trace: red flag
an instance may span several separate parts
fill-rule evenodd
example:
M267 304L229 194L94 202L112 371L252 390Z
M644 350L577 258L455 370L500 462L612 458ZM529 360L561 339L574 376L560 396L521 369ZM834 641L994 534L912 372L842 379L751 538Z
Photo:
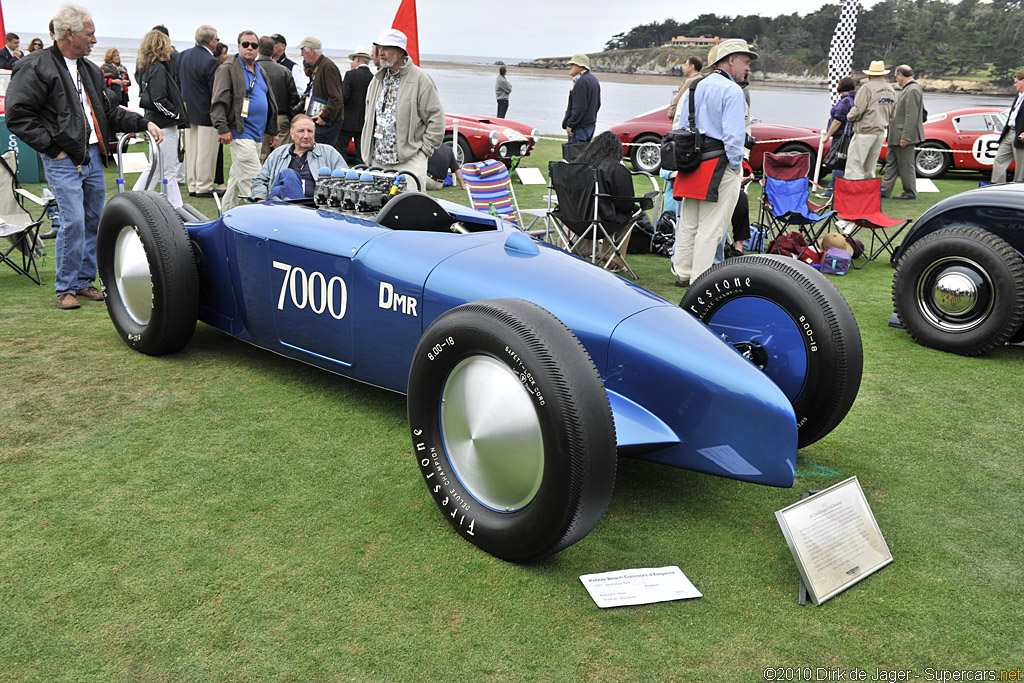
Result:
M418 41L418 33L416 7L415 0L402 0L393 22L392 27L401 31L407 36L407 47L406 51L415 65L419 66L420 63Z
M2 2L0 2L0 39L2 39L6 34L3 18L2 6Z

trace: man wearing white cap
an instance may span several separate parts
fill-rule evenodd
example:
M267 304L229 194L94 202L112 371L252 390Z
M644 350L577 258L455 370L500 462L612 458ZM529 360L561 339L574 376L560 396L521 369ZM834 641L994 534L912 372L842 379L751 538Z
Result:
M863 71L869 80L859 88L855 97L854 105L847 114L847 120L854 123L854 135L850 143L845 173L845 179L856 180L873 178L885 133L894 112L897 100L895 91L885 78L889 71L882 60L875 60L870 63L869 69Z
M673 188L673 197L683 200L679 208L679 217L672 266L677 286L686 287L713 264L717 249L730 225L741 187L746 131L746 101L740 83L746 81L751 60L758 57L743 39L728 39L720 42L709 54L710 75L701 80L693 91L696 130L703 136L701 165L695 170L677 173ZM686 89L678 105L681 127L688 127L691 90Z
M567 132L568 142L589 142L593 137L596 126L597 115L600 108L600 85L598 80L590 71L590 60L586 54L576 54L569 60L570 74L573 78L573 84L570 89L567 107L561 126Z
M394 28L382 32L374 45L379 48L380 68L371 81L366 96L366 114L362 132L361 155L365 162L375 166L408 171L416 176L422 188L426 188L427 162L433 151L442 144L445 128L444 111L435 84L426 72L412 63L406 52L407 36Z
M304 61L311 68L311 75L302 104L304 108L303 112L312 118L316 126L316 142L335 146L342 126L344 102L341 72L337 65L330 59L323 55L321 41L314 37L306 37L298 45Z
M367 89L374 75L369 65L371 57L369 49L359 45L350 56L350 69L345 75L343 81L344 117L337 145L338 151L345 155L350 141L354 139L355 145L354 159L356 163L362 164L361 148L362 130L365 117L366 106L365 102Z

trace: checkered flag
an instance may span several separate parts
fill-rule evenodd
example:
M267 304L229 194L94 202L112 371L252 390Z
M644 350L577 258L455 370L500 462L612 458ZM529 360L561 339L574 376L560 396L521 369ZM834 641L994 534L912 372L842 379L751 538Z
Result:
M853 52L856 34L856 27L860 4L859 0L844 0L839 21L834 32L830 47L828 73L831 99L833 105L838 101L839 97L837 88L839 80L851 73Z

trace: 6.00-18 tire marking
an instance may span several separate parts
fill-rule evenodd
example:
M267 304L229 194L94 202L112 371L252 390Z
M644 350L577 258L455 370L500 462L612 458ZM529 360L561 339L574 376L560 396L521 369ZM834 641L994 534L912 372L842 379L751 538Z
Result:
M285 271L277 308L283 311L286 295L290 295L291 302L298 309L302 310L308 306L316 314L320 315L326 309L333 318L340 320L345 316L347 309L347 285L340 276L332 276L329 281L320 271L315 271L308 275L301 267L297 267L278 261L272 261L273 268ZM340 301L335 311L335 285L338 285ZM317 305L314 294L319 291L319 307ZM319 286L314 285L319 277ZM301 288L301 296L297 295Z

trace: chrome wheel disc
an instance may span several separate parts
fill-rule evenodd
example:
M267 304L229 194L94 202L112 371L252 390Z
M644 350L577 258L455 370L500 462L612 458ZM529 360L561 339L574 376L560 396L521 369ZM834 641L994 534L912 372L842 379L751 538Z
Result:
M637 157L641 169L649 172L660 165L661 161L661 153L659 145L652 143L645 143L638 148Z
M114 248L114 277L116 287L126 311L135 323L144 326L148 324L152 313L153 301L152 278L148 260L141 240L133 227L125 225L117 236Z
M917 152L917 169L920 175L929 176L936 173L941 167L943 163L943 154L937 150L929 149Z
M976 262L960 257L947 257L932 263L918 278L917 295L918 307L924 317L935 327L946 332L957 333L966 332L980 325L988 318L994 306L993 285L987 272Z
M492 356L476 355L462 360L449 374L443 390L440 417L444 447L455 474L468 492L482 504L500 512L513 512L527 506L536 495L543 479L544 463L544 446L538 414L532 397L517 374Z

